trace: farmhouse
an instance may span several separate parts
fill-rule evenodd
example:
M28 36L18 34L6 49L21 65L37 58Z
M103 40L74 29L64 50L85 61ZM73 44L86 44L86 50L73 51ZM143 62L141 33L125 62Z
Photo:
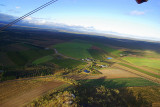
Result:
M120 54L121 57L126 56L128 55L126 54Z
M86 58L86 61L91 61L91 59L90 58Z
M92 59L88 58L86 58L81 60L85 61L92 61Z
M108 66L106 65L100 65L100 67L104 68Z
M114 58L109 57L106 59L110 60Z
M90 73L90 71L86 70L83 71L86 73Z

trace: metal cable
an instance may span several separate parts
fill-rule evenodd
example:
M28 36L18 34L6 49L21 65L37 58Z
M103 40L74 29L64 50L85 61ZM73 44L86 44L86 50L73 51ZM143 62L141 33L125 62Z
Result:
M1 31L9 27L18 22L31 15L35 13L48 6L52 4L57 1L59 0L52 0L50 1L35 9L28 13L17 19L12 22L11 22L8 24L0 28L0 32Z

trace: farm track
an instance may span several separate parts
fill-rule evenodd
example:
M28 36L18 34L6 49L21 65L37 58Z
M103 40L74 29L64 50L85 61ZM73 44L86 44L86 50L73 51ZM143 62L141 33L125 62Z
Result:
M81 61L79 60L78 59L67 56L64 55L60 53L54 48L55 54L62 56L62 57L71 59Z
M44 84L32 90L30 90L30 91L18 96L14 97L12 97L8 99L0 105L2 107L21 107L34 100L34 99L39 97L40 96L53 89L64 84L65 83L60 81L54 80L52 81L50 81L46 84Z
M160 79L156 78L146 74L140 72L136 70L134 70L130 68L124 66L116 63L117 64L115 64L111 66L117 68L128 71L129 72L133 73L140 76L140 77L145 78L149 80L157 83L160 84Z

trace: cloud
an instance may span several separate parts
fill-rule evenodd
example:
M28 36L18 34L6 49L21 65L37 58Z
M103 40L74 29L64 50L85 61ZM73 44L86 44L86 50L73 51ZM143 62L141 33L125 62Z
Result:
M10 13L19 13L21 12L14 9L11 9L7 11Z
M16 6L16 9L20 9L22 7Z
M9 22L15 20L16 18L16 17L9 15L1 13L0 14L0 21L5 21Z
M4 4L0 4L0 6L6 6Z
M139 16L140 15L144 15L146 13L144 11L140 11L134 10L135 11L132 11L128 14L132 15L136 15Z

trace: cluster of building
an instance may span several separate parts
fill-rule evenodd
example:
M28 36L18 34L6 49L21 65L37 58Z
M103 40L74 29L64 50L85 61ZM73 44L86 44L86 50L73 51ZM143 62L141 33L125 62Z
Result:
M95 59L87 58L83 59L81 60L83 61L95 61Z

